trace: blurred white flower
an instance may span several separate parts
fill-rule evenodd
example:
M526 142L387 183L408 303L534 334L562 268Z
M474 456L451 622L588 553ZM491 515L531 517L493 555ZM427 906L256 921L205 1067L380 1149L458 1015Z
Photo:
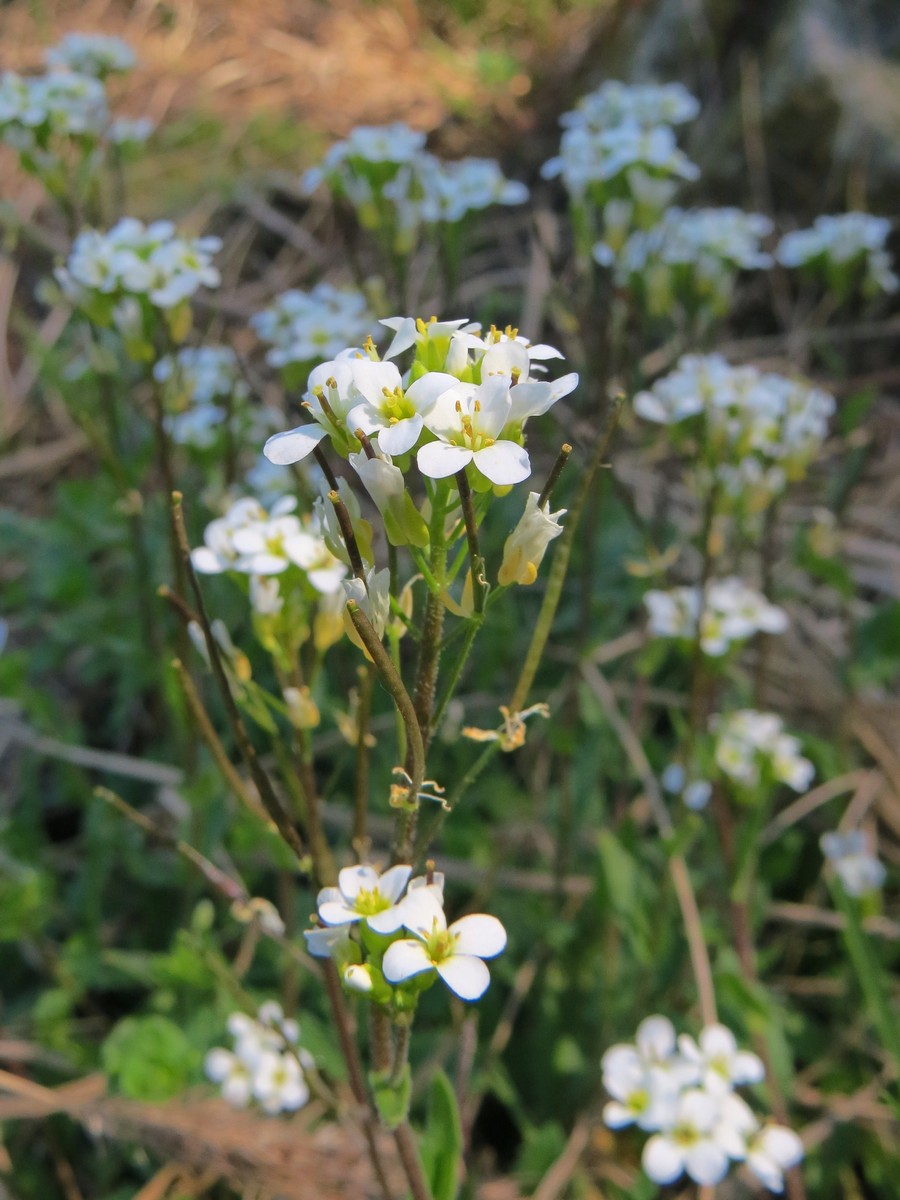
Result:
M69 71L101 79L112 73L123 73L133 68L137 58L129 44L117 37L103 34L88 34L71 32L64 35L60 42L45 53L45 60L50 67L63 68Z
M846 892L851 896L859 897L880 889L886 876L885 866L868 850L865 834L859 829L845 834L831 832L821 835L820 844L823 852L834 868Z

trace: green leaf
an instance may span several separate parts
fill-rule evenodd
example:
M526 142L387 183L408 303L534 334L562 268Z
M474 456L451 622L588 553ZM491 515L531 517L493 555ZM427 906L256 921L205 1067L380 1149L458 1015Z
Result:
M439 1069L433 1077L430 1094L426 1129L420 1145L423 1162L434 1200L455 1200L459 1185L459 1165L462 1153L462 1127L454 1090L446 1074Z
M159 1101L175 1096L186 1087L193 1071L199 1064L199 1054L178 1026L163 1016L152 1015L145 1017L129 1017L119 1022L104 1043L102 1053L103 1066L121 1093L131 1098L149 1101Z
M411 1072L408 1062L398 1082L392 1082L389 1073L377 1072L370 1072L369 1080L377 1110L382 1120L389 1129L396 1129L408 1116L411 1094Z

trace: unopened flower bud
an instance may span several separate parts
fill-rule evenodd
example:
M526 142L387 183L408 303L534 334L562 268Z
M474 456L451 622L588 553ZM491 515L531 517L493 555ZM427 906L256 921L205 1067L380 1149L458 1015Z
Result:
M538 506L539 493L529 492L525 512L516 527L506 540L503 558L498 575L498 582L503 586L514 583L529 585L535 581L539 567L550 542L563 532L558 520L567 510L552 513Z

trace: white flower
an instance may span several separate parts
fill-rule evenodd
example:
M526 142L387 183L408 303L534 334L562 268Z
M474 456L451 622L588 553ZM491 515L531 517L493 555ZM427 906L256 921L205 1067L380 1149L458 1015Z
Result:
M205 1071L208 1078L213 1082L220 1084L223 1098L234 1107L242 1108L247 1106L252 1096L252 1084L251 1069L243 1059L225 1048L216 1047L208 1053L205 1060Z
M302 364L334 359L346 347L363 342L375 321L361 292L337 288L323 281L309 291L289 290L276 297L271 306L250 318L250 323L261 340L270 344L266 359L271 366L281 368L293 363Z
M418 441L424 426L423 414L429 410L440 395L459 383L454 376L440 372L427 372L404 390L399 370L392 362L372 362L366 358L351 363L353 385L364 401L348 412L347 423L352 432L359 427L368 435L378 434L378 449L390 455L401 455L411 450Z
M399 907L399 902L405 891L413 869L406 865L396 865L380 876L370 865L343 868L339 873L337 887L326 887L320 890L317 900L319 918L328 926L345 925L365 920L369 928L378 933L387 934L393 933L403 927L403 915Z
M703 1185L716 1185L726 1175L729 1165L729 1156L715 1134L721 1108L717 1098L699 1089L691 1089L682 1093L677 1103L670 1128L651 1137L645 1145L642 1156L642 1164L645 1172L653 1182L663 1185L673 1183L685 1172L697 1183Z
M483 960L500 954L506 945L506 933L501 923L495 917L483 914L474 914L463 917L448 927L441 903L430 887L422 887L410 894L404 907L403 922L414 937L393 942L383 958L383 969L386 979L393 984L401 983L424 972L435 970L450 989L462 999L470 1001L478 999L488 987L490 980L489 971Z
M820 842L823 853L832 864L846 892L851 896L860 897L877 890L882 886L886 875L885 867L867 848L865 833L859 829L845 834L832 832L822 835Z
M45 61L50 66L101 79L112 72L125 72L133 68L137 59L130 46L118 37L100 34L85 34L72 32L66 34L57 45L45 52Z
M695 118L700 110L699 101L680 83L652 84L627 84L614 79L605 82L595 91L583 97L574 111L564 114L559 121L565 127L583 126L600 129L629 122L644 126L651 126L661 123L672 125L682 124Z
M304 396L304 405L314 418L315 424L309 424L271 436L264 445L264 453L269 460L278 465L289 465L302 460L312 453L321 440L330 435L335 445L340 448L346 446L353 431L348 429L347 416L351 408L358 404L361 397L354 385L351 358L355 352L361 358L361 352L351 351L348 355L317 366L309 376L308 389ZM353 438L353 448L359 444Z
M129 145L136 146L141 145L147 141L154 131L156 125L148 118L131 118L123 117L115 120L110 124L107 133L108 140L115 145Z
M842 271L855 264L863 265L866 281L871 288L891 292L897 291L900 282L891 267L891 262L885 246L891 227L890 220L859 212L817 217L812 228L788 233L780 240L775 253L779 262L788 267L805 267L822 272L839 284Z
M299 1060L291 1052L281 1053L266 1051L260 1057L254 1068L252 1077L253 1097L258 1100L263 1111L273 1115L283 1111L293 1111L303 1106L308 1100L310 1095Z
M799 740L783 732L783 722L776 714L762 713L755 710L740 710L723 716L713 717L709 725L716 735L715 760L720 769L733 780L750 787L759 783L761 767L767 767L774 778L798 791L808 788L814 774L813 764L801 755Z
M470 463L492 483L501 486L520 482L531 474L530 460L525 448L499 435L510 419L512 405L510 381L506 376L490 376L480 385L459 383L439 396L424 418L426 427L440 440L424 444L418 451L417 462L422 473L432 478L443 478L461 471Z
M212 263L212 257L221 247L220 239L213 237L189 239L178 237L172 224L166 221L158 221L146 226L134 218L124 218L106 233L85 229L75 239L66 267L56 271L56 276L66 294L76 303L90 303L92 292L121 297L129 295L144 297L150 304L162 309L174 307L191 296L200 286L215 287L220 281L219 273Z
M468 364L469 351L483 351L484 344L480 334L480 326L476 323L470 323L466 318L439 322L435 316L426 321L420 318L406 317L384 318L380 323L393 331L395 335L384 355L384 359L392 359L415 345L418 357L428 362L430 369L448 372L456 377Z
M687 1035L680 1035L678 1045L683 1058L696 1066L703 1086L709 1093L720 1093L731 1090L736 1086L761 1082L765 1073L763 1063L755 1053L739 1050L733 1033L720 1023L704 1027L700 1034L699 1043Z
M751 1140L747 1147L746 1161L749 1168L771 1192L782 1193L784 1184L783 1177L784 1171L798 1164L803 1159L804 1153L803 1145L797 1134L784 1126L774 1125L766 1125Z
M787 614L735 576L710 582L703 596L699 587L680 587L667 592L652 590L645 594L644 601L648 610L650 632L659 637L690 639L696 635L701 606L700 641L703 652L713 658L726 654L734 643L746 640L757 632L780 633L788 627Z

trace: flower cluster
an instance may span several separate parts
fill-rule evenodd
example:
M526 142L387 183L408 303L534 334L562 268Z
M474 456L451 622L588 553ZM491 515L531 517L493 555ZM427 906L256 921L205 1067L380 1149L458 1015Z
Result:
M240 373L237 358L231 347L210 345L198 348L184 347L174 357L166 356L155 364L153 374L156 381L167 385L167 401L172 410L166 418L167 431L176 443L202 449L208 448L217 442L219 431L227 418L231 407L244 404L249 396L249 388Z
M127 72L136 65L136 56L128 44L115 36L71 32L63 36L59 44L45 52L45 60L50 68L58 68L103 80L110 74Z
M411 879L412 867L398 864L380 875L368 864L341 869L336 887L324 887L317 896L320 927L306 932L307 947L313 956L334 958L342 970L344 983L349 989L367 995L373 1002L390 1006L395 1012L412 1011L420 994L439 978L461 999L474 1002L486 991L491 978L484 960L498 956L506 946L506 932L497 918L484 914L470 914L448 925L443 906L444 878L439 872Z
M621 245L631 227L645 228L653 224L671 200L679 182L697 179L699 170L678 147L673 125L692 119L699 109L697 102L680 84L656 85L629 85L612 80L581 100L577 108L560 118L564 127L559 154L541 167L544 178L561 178L577 211L589 205L602 215L604 229L610 231L603 242Z
M265 358L271 366L279 369L297 364L308 367L316 363L333 358L349 344L357 344L363 342L375 323L364 296L356 291L337 288L324 281L307 292L293 288L278 296L270 307L251 317L250 322L260 339L271 347Z
M783 236L776 249L776 258L784 266L802 269L831 288L839 298L844 298L860 280L866 292L896 292L900 282L893 270L886 243L891 227L890 220L859 212L849 212L844 214L819 216L810 229L793 231Z
M148 119L111 121L105 81L110 74L130 70L136 60L129 46L116 37L70 33L45 55L50 70L46 74L23 77L11 71L0 73L0 139L18 151L23 167L41 180L54 197L69 204L82 193L101 162L104 149L109 146L143 143L153 129Z
M300 568L314 589L324 595L337 593L347 569L330 551L316 516L308 516L305 521L294 513L297 502L294 496L285 496L267 512L257 500L246 498L235 502L224 516L213 520L204 531L204 545L192 551L192 562L197 571L206 574L217 574L230 571L252 576L276 576L286 572L293 566Z
M782 719L777 715L753 710L739 710L728 714L711 718L711 728L716 735L714 753L716 765L727 777L743 787L754 788L764 779L783 783L800 793L808 787L814 775L814 765L800 753L799 739L784 732Z
M648 230L635 230L618 250L613 231L607 225L606 240L594 246L594 257L602 266L615 262L615 282L638 297L651 315L662 316L679 303L690 315L706 309L719 316L727 310L738 271L769 268L773 259L759 247L761 240L771 232L772 223L766 216L733 208L711 208L688 210L672 207L665 212L660 222Z
M759 632L775 634L784 632L788 624L787 614L737 577L731 576L710 582L704 591L700 586L682 586L669 591L651 590L645 594L644 601L649 613L649 630L655 637L693 640L699 633L702 652L711 657L720 657L728 653L735 644L745 641Z
M661 124L673 126L686 123L694 119L700 111L699 101L679 82L662 84L626 84L620 81L610 80L580 100L574 111L564 114L560 123L565 127L583 127L594 130L627 124L649 129Z
M64 138L89 141L101 138L110 122L106 92L101 82L92 76L72 73L51 73L44 76L21 77L13 72L5 72L0 78L0 138L20 151L32 155L49 155L53 139Z
M706 1026L696 1041L688 1035L677 1036L669 1019L655 1015L640 1022L634 1044L616 1044L602 1058L603 1084L613 1098L604 1108L604 1120L613 1130L633 1125L651 1134L643 1149L642 1166L651 1180L660 1185L672 1184L685 1173L698 1184L712 1186L723 1180L733 1162L744 1162L770 1191L783 1192L783 1172L803 1160L803 1146L797 1134L783 1126L761 1122L735 1088L763 1081L764 1065L754 1053L740 1050L732 1032L720 1023Z
M294 1111L307 1103L311 1093L303 1073L314 1066L311 1056L298 1046L299 1027L296 1021L286 1018L278 1002L267 1002L261 1006L255 1019L241 1013L233 1013L227 1024L234 1041L234 1050L218 1047L210 1051L205 1060L207 1078L221 1086L222 1097L234 1107L245 1108L254 1100L265 1113L272 1114Z
M821 848L827 860L831 863L845 890L851 896L860 897L877 890L882 886L886 873L885 867L868 848L865 834L859 829L845 834L832 832L822 835L820 842Z
M137 359L152 357L158 311L165 312L171 335L178 340L187 332L191 318L185 302L201 287L217 287L221 279L212 262L212 257L222 246L217 237L185 238L178 235L171 221L157 221L147 225L134 218L123 218L106 233L88 228L77 235L65 267L54 272L66 296L98 324L105 327L113 326L123 338L128 352Z
M578 384L576 374L551 382L540 378L544 359L561 356L550 347L532 345L511 330L502 333L493 329L483 337L479 328L462 320L443 322L393 318L382 323L395 330L395 336L382 361L370 341L364 352L350 348L312 372L303 402L315 422L271 437L264 450L270 460L283 465L308 457L326 436L337 451L361 469L359 430L373 442L389 471L379 471L384 481L380 496L373 490L373 499L386 505L390 487L402 490L402 475L391 459L415 452L420 473L436 481L471 467L476 477L500 487L523 481L532 471L524 444L524 425L530 417L543 413ZM412 367L403 377L392 359L414 345L417 353Z
M350 202L366 228L391 230L397 250L410 250L420 225L457 225L470 212L482 210L495 204L511 205L525 202L529 192L523 184L507 180L494 159L474 158L445 162L425 150L426 135L400 123L387 126L358 126L347 139L332 145L321 165L305 173L302 186L309 193L325 183L334 195Z
M715 480L730 497L760 508L772 496L783 490L789 480L801 477L826 436L835 405L833 396L803 381L760 370L752 366L732 367L721 355L686 355L669 374L635 397L634 410L643 419L669 426L676 446L693 457L693 478L704 489Z

